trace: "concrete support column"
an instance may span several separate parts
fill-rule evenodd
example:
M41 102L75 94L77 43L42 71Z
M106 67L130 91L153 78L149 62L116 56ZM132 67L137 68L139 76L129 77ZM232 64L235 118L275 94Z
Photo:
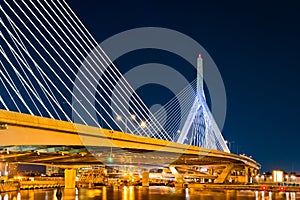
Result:
M65 175L64 179L65 181L65 188L68 189L74 189L76 184L76 169L65 169L64 173Z
M147 187L149 186L149 171L146 171L142 172L142 186Z
M213 168L209 168L208 171L209 171L209 175L214 175L214 171Z
M175 166L169 166L169 168L171 172L175 177L176 181L175 187L182 187L180 188L184 187L184 178L178 171Z
M253 183L253 177L256 176L256 170L254 168L250 168L249 170L249 174L250 178L249 179L249 183Z
M209 175L214 175L214 169L213 168L209 168L208 171ZM208 180L209 184L210 183L214 181L211 179Z
M245 166L244 171L245 169L245 183L248 183L249 181L249 167Z
M224 183L226 182L228 177L231 173L232 169L234 168L234 164L228 164L219 175L214 181L214 183Z

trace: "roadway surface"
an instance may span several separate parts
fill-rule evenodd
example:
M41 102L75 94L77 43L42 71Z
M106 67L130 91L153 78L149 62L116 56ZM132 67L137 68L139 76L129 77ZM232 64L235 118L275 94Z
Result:
M74 166L108 164L123 165L143 165L156 166L181 165L220 165L233 164L247 166L257 169L261 166L255 161L248 157L192 146L151 138L136 136L131 134L67 122L63 121L28 115L4 110L0 110L0 125L2 128L0 131L0 158L2 162L9 162L26 163L46 165L58 165L62 167Z

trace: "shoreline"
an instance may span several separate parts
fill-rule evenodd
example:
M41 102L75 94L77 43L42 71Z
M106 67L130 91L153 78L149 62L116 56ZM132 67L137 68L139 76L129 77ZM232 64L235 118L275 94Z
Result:
M184 188L206 190L243 190L262 191L283 192L300 192L300 186L283 186L279 185L261 184L245 185L241 184L190 184L186 186L184 186Z

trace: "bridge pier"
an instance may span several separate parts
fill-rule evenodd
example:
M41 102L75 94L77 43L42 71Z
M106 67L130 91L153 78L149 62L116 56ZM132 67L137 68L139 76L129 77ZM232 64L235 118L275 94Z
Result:
M184 178L178 171L175 166L169 166L169 168L171 172L175 177L176 181L177 182L176 187L184 187Z
M214 171L213 167L212 167L208 169L209 175L213 175L212 176L214 175ZM214 181L211 179L208 180L209 184L210 183Z
M248 183L249 181L249 167L247 166L244 167L245 174L244 179L245 177L245 183Z
M226 166L221 173L215 180L214 183L224 183L231 172L231 171L234 167L234 164L230 164L226 165Z
M76 183L76 169L65 169L64 173L65 177L64 176L65 184L65 188L68 189L75 189Z
M149 185L149 171L143 171L142 174L142 186L144 187L148 187Z

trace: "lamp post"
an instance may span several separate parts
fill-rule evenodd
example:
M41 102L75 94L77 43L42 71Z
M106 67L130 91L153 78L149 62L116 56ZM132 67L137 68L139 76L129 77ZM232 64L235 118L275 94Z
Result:
M234 142L235 144L235 141L231 141L225 140L225 142L228 147L228 148L230 152L233 148L232 149ZM236 154L238 154L238 147L237 145L237 150Z
M8 129L8 126L5 122L4 124L0 124L0 130L4 130Z
M127 133L128 129L128 118L125 117L125 133ZM135 121L136 119L136 115L135 114L131 114L130 117L130 119ZM117 115L116 118L117 121L122 121L122 116L121 115Z
M177 131L178 136L181 132L181 130L177 130ZM174 137L173 135L173 142L175 138Z

